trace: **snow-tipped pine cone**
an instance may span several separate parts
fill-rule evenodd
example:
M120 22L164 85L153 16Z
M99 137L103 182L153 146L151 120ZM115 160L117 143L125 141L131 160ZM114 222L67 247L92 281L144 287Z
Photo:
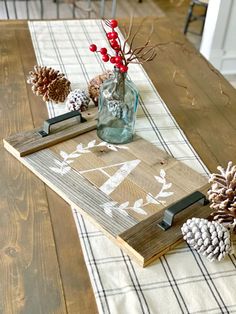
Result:
M54 68L44 66L43 67L36 65L34 67L34 71L29 72L29 76L26 83L32 84L32 92L38 96L42 96L44 101L48 101L51 100L57 102L63 102L69 93L70 89L70 82L66 79L64 74L61 73L57 70L52 69Z
M69 93L69 94L67 98L66 104L69 111L72 111L77 110L82 112L83 111L87 110L89 105L90 99L86 92L82 90L76 89Z
M218 260L219 261L223 259L227 254L231 253L232 250L229 230L221 224L215 221L209 221L205 219L201 218L193 218L187 220L183 225L181 229L184 239L189 245L195 249L204 256L210 261Z
M236 165L233 166L233 164L230 160L226 169L225 169L220 166L216 167L220 172L220 174L211 174L209 181L212 185L208 192L208 198L211 203L210 207L215 211L211 214L211 218L220 222L230 224L234 223L236 218Z
M89 82L88 87L89 95L90 97L93 101L96 106L98 105L99 92L101 84L106 80L112 77L114 72L109 70L95 77Z

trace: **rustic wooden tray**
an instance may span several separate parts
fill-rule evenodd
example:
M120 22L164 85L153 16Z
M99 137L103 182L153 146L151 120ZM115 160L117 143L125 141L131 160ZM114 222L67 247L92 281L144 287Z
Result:
M4 140L5 148L72 206L77 209L118 245L133 259L143 267L165 253L182 240L180 228L187 219L194 216L201 217L207 217L210 213L209 207L196 204L191 206L177 214L174 218L173 224L166 232L157 224L162 222L166 208L175 203L180 206L179 201L196 190L206 194L207 186L207 180L199 174L182 163L176 160L140 137L135 137L133 142L125 145L114 145L103 142L97 137L94 129L96 126L95 113L90 111L86 113L87 122L67 128L60 129L47 137L43 138L38 134L38 130L16 134Z

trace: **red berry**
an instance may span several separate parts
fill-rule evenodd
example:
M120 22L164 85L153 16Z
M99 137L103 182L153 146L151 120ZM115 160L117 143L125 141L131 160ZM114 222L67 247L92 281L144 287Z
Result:
M91 44L89 48L90 50L90 51L94 52L97 51L97 46L95 44Z
M119 68L124 64L120 63L117 63L115 66L118 68Z
M111 57L110 60L110 61L112 64L116 63L115 57Z
M111 20L110 19L110 24L111 28L115 28L119 25L118 24L117 20L113 20L115 19Z
M108 32L107 35L107 37L110 41L112 38L112 32Z
M115 58L115 62L119 64L120 63L122 63L122 57L120 56L116 56Z
M101 48L100 51L101 54L103 55L107 54L107 49L105 48Z
M116 45L112 47L114 50L119 51L120 49L120 45L118 45L120 44Z
M106 54L105 53L102 57L102 59L104 62L108 62L109 60L109 56Z
M124 65L121 65L119 68L122 73L124 73L128 71L128 67Z
M115 46L119 45L117 40L116 39L112 39L111 38L110 43L112 47Z
M113 39L109 41L111 42L110 43L112 47L115 46L119 45L117 41L118 40Z
M112 31L110 35L111 39L117 39L118 37L118 36L117 32L113 31L113 33Z

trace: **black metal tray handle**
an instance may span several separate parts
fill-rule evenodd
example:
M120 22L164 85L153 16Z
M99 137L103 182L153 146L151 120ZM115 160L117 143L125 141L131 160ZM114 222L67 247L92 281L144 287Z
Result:
M165 210L163 220L159 223L157 224L161 229L165 231L171 227L173 223L174 217L177 214L188 207L198 202L203 206L208 204L209 202L204 194L198 191L195 191L179 201L169 207Z
M42 130L39 130L38 133L43 137L50 135L50 130L51 126L58 123L75 117L79 117L79 123L82 123L87 121L86 119L82 117L81 113L78 111L73 111L57 116L56 117L45 120L43 124Z

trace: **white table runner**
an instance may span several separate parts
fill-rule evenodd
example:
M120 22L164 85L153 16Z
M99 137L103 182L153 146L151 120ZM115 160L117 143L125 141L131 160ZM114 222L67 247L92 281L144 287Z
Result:
M93 226L79 215L77 211L72 209L84 255L100 313L123 314L156 313L236 313L236 258L233 254L220 263L210 263L192 250L184 243L179 246L143 270ZM29 22L29 26L38 64L52 67L63 72L72 83L72 89L85 87L90 79L104 71L106 66L111 69L113 67L103 63L98 55L90 52L88 48L92 42L107 47L107 41L99 21L93 20L74 21ZM207 175L208 171L186 138L152 84L141 65L130 65L129 76L138 87L140 94L140 102L136 125L136 133L148 140L174 157L182 161L202 174ZM65 106L48 104L49 117L65 113Z

